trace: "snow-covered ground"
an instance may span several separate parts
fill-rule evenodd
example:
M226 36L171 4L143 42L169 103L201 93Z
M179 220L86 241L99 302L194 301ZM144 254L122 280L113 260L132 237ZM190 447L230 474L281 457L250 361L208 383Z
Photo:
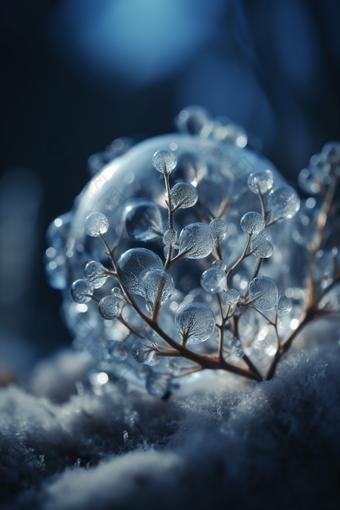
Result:
M101 509L209 509L268 509L306 508L338 509L340 502L340 348L335 330L331 334L324 335L302 352L290 353L280 365L276 379L261 384L249 383L228 374L204 386L188 387L177 392L166 402L152 398L143 392L124 384L106 385L105 394L97 395L77 382L83 380L89 365L69 349L37 366L26 388L12 385L0 390L0 507L4 509L83 510Z

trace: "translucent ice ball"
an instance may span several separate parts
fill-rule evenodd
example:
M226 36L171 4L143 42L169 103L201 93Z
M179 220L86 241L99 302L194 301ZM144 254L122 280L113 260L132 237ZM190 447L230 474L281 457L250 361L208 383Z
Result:
M56 261L50 257L46 261L51 284L62 273L58 286L63 292L63 316L78 348L89 350L99 369L114 379L118 377L145 387L150 393L158 397L164 396L176 385L215 376L218 371L208 370L173 379L187 370L188 360L177 357L162 357L157 354L157 344L162 350L170 348L144 321L142 317L157 317L159 327L177 344L183 342L182 331L178 326L178 312L185 307L188 312L182 329L192 327L192 331L185 331L188 348L199 354L211 354L217 350L217 329L215 324L219 322L220 306L236 307L240 314L248 298L247 294L256 261L254 257L247 257L236 271L231 270L244 251L246 243L253 249L256 235L262 240L263 220L258 221L261 210L258 189L254 193L254 177L248 189L249 175L273 175L273 188L285 186L285 182L272 163L243 146L247 139L229 136L223 141L214 128L209 135L183 133L161 136L147 140L131 148L102 167L76 198L71 212L56 219L48 230L48 241ZM271 226L271 243L274 247L273 253L266 251L262 274L275 280L281 295L291 286L293 251L291 237L293 219L286 221L281 220ZM190 320L196 320L194 312L200 305L210 319L208 331L195 337ZM119 287L116 270L142 314L136 314ZM248 323L256 325L256 331L268 327L262 316L254 319L252 310L248 310ZM240 334L240 350L249 340L251 334L245 326ZM219 274L218 282L206 281L210 268ZM249 212L256 221L245 225L241 220ZM109 255L113 248L118 269L113 267ZM165 185L164 162L168 165L168 191ZM167 268L165 260L177 257L178 261ZM272 181L267 179L262 191L269 192ZM124 356L118 355L117 342L124 346ZM240 356L235 356L235 363L242 363ZM230 292L225 296L227 278ZM173 198L170 215L168 203ZM234 360L232 349L227 355ZM199 342L189 342L197 337ZM154 305L159 297L159 306Z

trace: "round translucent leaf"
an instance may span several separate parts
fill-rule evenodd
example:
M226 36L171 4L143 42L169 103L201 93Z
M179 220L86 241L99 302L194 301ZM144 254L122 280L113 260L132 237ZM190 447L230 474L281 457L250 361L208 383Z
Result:
M162 217L159 208L153 202L141 200L143 201L138 201L126 208L125 223L127 233L133 238L138 241L148 241L158 236L162 235Z
M179 332L182 337L187 339L187 344L194 344L206 341L212 334L215 324L213 312L204 304L197 302L192 302L180 308L176 315L176 325Z
M181 111L176 119L176 125L180 132L188 133L192 135L198 135L204 137L208 137L213 127L213 120L209 112L205 108L198 106L189 106Z
M85 265L84 274L84 278L90 283L93 288L99 288L103 286L107 279L107 276L105 276L105 268L98 261L92 261Z
M277 315L281 316L289 313L292 309L292 300L286 296L282 294L279 298L278 304L276 305L275 310L277 314Z
M216 260L212 263L212 267L219 269L225 272L227 269L227 265L224 261L220 260Z
M119 314L120 310L120 302L116 297L111 295L112 296L107 296L101 299L98 305L98 309L99 313L104 319L108 320L112 320L116 318Z
M249 175L248 180L248 186L250 190L255 194L260 194L258 193L264 194L272 188L274 180L272 172L268 169L263 172L253 173Z
M164 234L163 237L163 241L166 246L172 246L176 244L177 240L177 233L176 231L172 229L168 229Z
M128 351L126 347L121 342L117 341L111 341L109 345L109 355L119 361L125 361L128 355Z
M85 222L85 228L86 234L92 237L97 237L101 234L105 234L109 227L109 223L107 217L103 214L99 212L94 212L86 217Z
M167 174L170 174L174 169L176 167L177 161L175 154L171 151L167 150L160 150L155 153L153 157L153 165L155 169L164 174L165 167L166 169Z
M215 294L223 291L226 285L227 281L225 272L223 270L213 267L205 271L202 275L200 281L202 288L207 292L211 294Z
M146 389L148 393L157 398L161 398L165 396L169 391L170 379L167 375L159 373L153 373L147 377L146 382Z
M117 267L119 278L123 285L130 293L145 296L144 286L142 286L142 280L146 272L152 269L163 269L163 264L160 258L153 252L144 248L132 248L121 255L117 263Z
M123 300L124 298L124 296L121 289L118 287L113 287L111 291L112 295L119 299Z
M283 218L290 219L296 214L300 207L300 200L298 195L296 191L292 188L288 186L284 186L272 190L268 196L268 209L271 209L273 218Z
M198 197L197 189L192 184L188 183L177 183L172 187L170 192L171 196L171 201L172 209L179 208L183 209L191 207L197 203Z
M181 231L179 239L179 250L181 254L185 254L185 258L196 259L200 259L209 255L213 250L215 246L215 242L209 225L202 223L194 223L187 226Z
M156 354L157 348L157 344L147 339L137 339L134 343L131 349L132 356L138 363L142 363L151 366L153 366L159 362L159 358Z
M70 293L72 298L74 302L82 304L85 303L89 302L93 293L93 289L90 285L88 281L81 279L74 281L70 289Z
M333 165L340 164L340 142L338 141L334 141L326 144L322 149L321 153L328 162Z
M215 242L219 241L223 241L225 239L227 232L227 226L226 222L222 219L220 218L216 218L210 222L210 226L213 238L214 238Z
M272 255L273 251L273 247L270 241L271 235L269 229L265 228L257 234L253 235L250 242L250 251L256 250L252 254L257 257L262 258L268 258Z
M273 309L277 305L279 298L278 288L275 282L271 278L264 276L254 278L249 285L249 301L254 301L255 306L262 311L267 311Z
M227 305L234 305L240 298L240 293L235 289L229 289L225 291L221 295L223 303Z
M263 218L259 213L255 212L248 212L242 217L240 221L240 225L243 231L248 234L256 234L263 230L265 226L265 222Z
M159 301L162 306L170 297L173 293L175 289L174 281L171 275L159 269L154 269L147 272L143 278L142 283L144 287L145 291L145 298L147 302L154 304L157 295L161 296L160 297Z
M298 183L301 189L305 192L309 194L316 194L320 192L321 188L321 186L319 182L315 179L308 168L303 168L300 172L298 176Z

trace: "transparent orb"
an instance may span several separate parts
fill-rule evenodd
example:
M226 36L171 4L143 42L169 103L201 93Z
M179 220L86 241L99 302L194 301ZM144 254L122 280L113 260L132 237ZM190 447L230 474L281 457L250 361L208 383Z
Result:
M125 289L142 313L149 317L158 288L160 301L159 326L176 342L182 342L181 334L189 329L187 343L207 355L217 351L215 322L219 322L219 310L217 297L202 289L200 281L203 272L216 271L221 280L216 289L224 303L234 304L246 295L256 259L250 256L232 274L228 286L233 287L224 293L227 267L231 268L243 252L246 240L239 221L248 213L255 215L245 228L252 231L252 242L256 241L259 232L265 232L258 195L250 191L247 185L249 175L271 169L274 179L273 190L286 184L284 180L270 162L246 148L239 130L221 123L220 128L231 129L228 141L223 141L223 158L218 145L222 139L215 137L210 118L198 122L198 117L189 111L189 124L185 125L181 134L172 134L150 139L134 146L100 168L76 199L72 211L57 218L48 229L48 245L55 250L45 255L46 266L55 261L60 277L56 283L63 293L63 317L77 346L90 352L99 370L144 387L154 396L165 396L171 389L171 376L181 370L181 364L170 363L166 357L159 356L150 346L161 343L159 338L131 308L128 297L114 275L116 270ZM290 268L295 267L294 242L284 221L273 226L271 241L282 258L278 261L274 253L265 263L263 272L275 281L282 293L292 284L288 281ZM176 206L182 199L189 200L187 208L177 207L172 225L169 229L169 214L163 173L164 161L167 168L170 188L183 183L184 195L171 192ZM187 384L217 376L216 371L205 371L175 379L176 383ZM165 263L164 244L180 260L170 267L161 283ZM126 323L145 338L140 338L119 321L112 319L119 310ZM241 347L231 344L231 356L241 355ZM155 170L153 156L161 151L167 151L156 160L159 167ZM91 299L92 294L99 301L102 314L98 313L98 303ZM112 250L116 268L113 266L108 247ZM282 273L283 260L289 271ZM103 273L103 267L111 271L110 276Z

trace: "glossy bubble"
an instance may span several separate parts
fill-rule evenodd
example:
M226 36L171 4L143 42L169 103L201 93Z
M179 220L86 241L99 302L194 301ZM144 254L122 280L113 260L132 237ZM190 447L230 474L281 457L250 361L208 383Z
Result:
M225 272L227 269L227 265L224 261L220 260L216 260L212 263L212 267L219 269Z
M240 221L240 225L243 231L248 234L256 234L263 230L265 226L265 222L263 218L259 213L255 212L248 212L242 217Z
M146 384L146 389L153 397L160 398L164 397L169 391L170 379L166 374L158 373L153 373L147 377Z
M279 298L278 304L276 305L275 310L277 314L277 315L281 316L289 313L292 309L292 300L286 296L282 294Z
M170 195L171 193L171 201L172 209L179 208L183 209L191 207L197 203L198 197L197 189L192 184L186 183L176 183L171 190Z
M147 310L152 313L153 305L158 294L159 296L158 300L162 306L170 297L173 293L175 289L174 281L171 275L159 269L153 269L145 273L141 283L144 287L144 293L146 301L151 304L151 310L149 309Z
M137 339L134 343L131 350L132 355L135 360L139 363L147 364L148 365L153 366L159 362L159 357L156 356L157 344L147 339Z
M74 281L73 283L70 290L71 296L74 302L75 302L80 304L89 302L93 293L93 289L90 285L88 281L81 279Z
M215 242L219 241L223 241L226 237L227 233L227 225L226 223L223 219L219 218L215 218L217 219L212 220L209 225Z
M99 212L94 212L86 217L85 224L85 230L87 234L92 237L97 237L101 234L105 234L109 227L109 223L107 217L103 214Z
M105 276L106 269L103 265L96 261L92 261L85 265L84 274L84 278L90 283L93 288L99 288L103 286L107 279L107 276Z
M99 303L98 305L98 309L99 313L104 319L108 320L112 320L116 318L119 314L120 312L120 302L115 296L111 295L112 296L107 296L102 298Z
M275 218L283 218L290 219L296 214L300 207L300 200L296 191L292 188L288 186L284 186L272 190L268 196L268 207L271 211L272 217Z
M167 247L175 245L177 241L177 233L176 231L172 229L168 229L164 234L163 237L163 241L165 245Z
M223 291L226 285L227 281L225 272L215 267L211 267L211 268L207 270L202 274L200 282L203 289L207 292L211 294L219 293Z
M267 311L273 309L277 305L279 298L278 288L275 282L271 278L264 276L260 276L252 280L249 285L249 300L254 302L255 306L262 311Z
M162 173L164 173L165 167L167 172L169 175L174 169L176 167L177 161L175 154L171 151L165 150L160 150L155 153L153 157L153 165L155 169Z
M222 301L227 305L234 305L240 298L240 293L235 289L227 289L229 290L225 290L222 294Z
M159 236L162 236L162 217L159 208L153 202L149 201L140 200L126 207L125 220L126 231L131 237L138 241L147 241Z
M215 325L214 316L210 308L203 304L198 302L192 302L180 308L176 315L176 326L181 336L187 338L187 344L194 344L204 342L210 337Z
M272 172L268 169L263 172L253 173L249 175L248 180L248 186L251 191L255 194L260 194L258 193L264 194L272 188L274 180Z
M159 256L150 250L143 248L132 248L121 255L117 264L117 268L120 280L129 293L145 296L145 290L142 284L142 280L146 272L152 269L163 269L163 264Z
M181 231L179 239L179 249L181 254L185 254L185 258L198 259L204 258L212 252L215 246L215 242L210 229L209 225L202 223L194 223L187 226Z

